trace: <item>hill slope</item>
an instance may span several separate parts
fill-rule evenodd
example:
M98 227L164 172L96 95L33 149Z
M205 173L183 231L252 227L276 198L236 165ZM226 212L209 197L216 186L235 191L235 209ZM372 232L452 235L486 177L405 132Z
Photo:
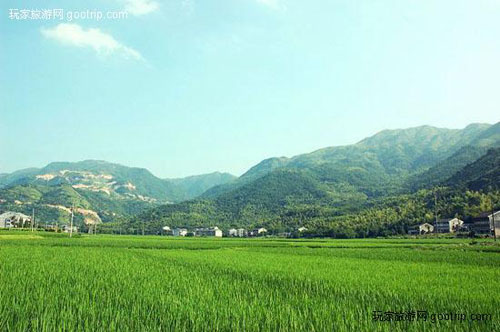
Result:
M41 169L32 170L27 174L4 177L0 183L4 187L16 185L29 185L52 186L66 184L78 189L94 192L103 192L109 194L114 193L147 201L178 201L182 199L183 195L182 191L173 184L169 182L156 177L147 170L140 168L133 168L103 161L93 160L88 160L79 162L54 162Z
M56 214L43 212L49 204L68 208L72 206L91 210L99 214L104 221L112 220L115 216L129 216L135 214L159 204L177 202L195 197L212 186L222 184L234 179L230 174L215 173L195 176L183 179L167 180L158 178L145 169L128 167L103 161L90 160L79 162L54 162L41 169L32 168L2 175L0 179L0 198L3 202L0 206L0 210L4 211L9 209L28 213L35 206L47 217L48 221L66 218L67 210L61 209L62 217Z
M384 131L353 145L328 148L290 158L270 158L256 165L238 179L222 186L214 187L202 195L203 199L165 206L141 214L140 219L175 226L186 225L217 224L224 227L231 225L249 227L256 225L271 225L277 229L299 224L304 220L323 220L327 218L337 218L381 205L386 197L402 197L410 192L408 188L419 179L418 187L426 188L443 183L454 173L462 170L465 166L481 157L488 147L498 147L500 127L496 125L473 124L461 130L440 129L426 126L404 130ZM449 186L459 185L452 180Z
M479 190L483 188L500 189L500 148L496 148L494 149L490 149L484 156L469 164L449 178L446 182L447 185L464 186L473 190Z
M183 178L173 179L168 179L167 181L177 186L184 194L185 199L189 199L194 198L199 196L208 190L213 187L225 184L233 181L238 178L234 175L227 173L215 172L207 174L191 176Z
M427 126L396 130L386 130L352 145L326 148L289 158L284 157L267 159L256 165L235 181L222 186L216 186L204 193L203 198L212 198L240 187L277 169L303 169L314 173L322 182L340 185L351 185L357 187L360 192L369 196L387 195L399 192L409 187L414 188L428 184L431 179L438 183L446 179L443 175L449 176L450 171L456 171L478 158L490 148L500 146L500 122L494 125L482 124L472 124L463 129L446 129ZM429 175L416 176L428 171ZM442 161L444 166L436 166ZM439 168L429 171L431 167Z

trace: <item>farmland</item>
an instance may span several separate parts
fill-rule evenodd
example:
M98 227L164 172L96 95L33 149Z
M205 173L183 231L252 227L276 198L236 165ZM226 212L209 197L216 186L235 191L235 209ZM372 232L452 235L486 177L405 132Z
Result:
M79 236L71 239L61 234L4 231L0 233L0 331L15 331L93 330L104 331L178 330L183 331L279 331L387 331L425 331L439 330L462 331L500 331L500 298L497 293L500 276L500 247L490 240L424 239L319 240L174 238L146 236ZM410 321L373 321L373 311L387 312L427 311L429 318ZM455 319L450 314L464 314L465 320Z

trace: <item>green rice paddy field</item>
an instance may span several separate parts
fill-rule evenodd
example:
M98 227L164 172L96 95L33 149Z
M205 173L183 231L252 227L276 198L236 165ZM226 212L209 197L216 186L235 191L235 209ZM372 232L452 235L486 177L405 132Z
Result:
M0 233L0 331L170 331L447 331L500 331L500 247L491 240L417 239L317 240L183 238L97 235L72 238L58 234L4 231ZM373 320L375 310L384 320L392 317L392 321Z

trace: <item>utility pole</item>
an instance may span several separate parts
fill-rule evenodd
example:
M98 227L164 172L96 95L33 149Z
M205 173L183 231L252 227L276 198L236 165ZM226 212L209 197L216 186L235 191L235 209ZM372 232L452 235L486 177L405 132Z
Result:
M35 214L35 210L33 207L32 212L31 226L31 230L33 233L34 229L34 224Z
M492 205L492 222L494 238L495 243L497 240L496 234L495 219L495 211L493 203Z
M490 178L489 192L490 190L491 198L491 208L492 216L491 214L492 219L491 221L492 223L494 239L495 243L497 241L495 223L495 204L493 190L492 180Z
M437 205L437 191L435 187L434 192L434 201L435 207L434 205L435 222L435 227L437 227L438 219L438 214L437 210L438 212Z
M70 238L72 237L73 227L74 211L74 205L73 205L71 210L71 214L70 229Z
M495 219L495 206L494 197L492 193L491 203L492 211L492 221L493 231L494 239L495 243L497 241Z

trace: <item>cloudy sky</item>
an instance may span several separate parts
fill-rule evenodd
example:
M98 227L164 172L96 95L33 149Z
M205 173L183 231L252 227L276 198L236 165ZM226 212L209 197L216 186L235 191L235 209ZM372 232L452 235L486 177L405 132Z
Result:
M460 128L472 122L498 122L500 111L500 4L498 0L453 1L365 0L75 0L2 1L0 8L0 173L28 167L40 167L52 161L76 161L86 159L102 159L127 165L145 167L160 177L177 177L220 170L240 174L262 159L273 156L290 156L327 146L349 144L387 128L401 128L428 124L441 127ZM14 19L21 9L64 9L64 19ZM115 13L126 12L127 18L86 19L75 18L75 13L87 12Z

